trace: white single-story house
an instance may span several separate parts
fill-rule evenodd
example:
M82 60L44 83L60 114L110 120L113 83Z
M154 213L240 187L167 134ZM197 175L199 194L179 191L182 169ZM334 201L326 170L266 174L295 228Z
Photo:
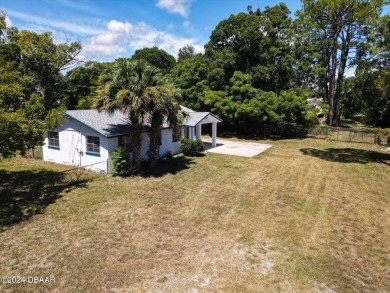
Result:
M110 155L117 147L122 146L131 152L131 140L130 136L131 126L128 118L124 113L117 111L112 114L103 111L91 110L69 110L65 112L65 122L57 128L46 132L44 137L43 156L43 160L63 164L72 165L89 169L100 172L107 173L111 172ZM168 152L176 154L181 152L179 140L182 136L191 139L201 139L202 125L212 123L212 145L216 146L217 123L223 121L215 115L209 112L197 112L185 107L181 106L181 110L189 115L184 120L182 125L174 129L165 123L161 129L161 136L160 157L162 157ZM149 126L145 123L142 136L141 159L148 160L147 153L149 145Z

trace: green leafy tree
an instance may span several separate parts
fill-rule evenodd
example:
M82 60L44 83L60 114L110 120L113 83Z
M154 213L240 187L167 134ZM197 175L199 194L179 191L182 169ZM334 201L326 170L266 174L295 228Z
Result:
M340 107L339 111L346 117L352 117L357 115L365 123L373 126L390 127L390 100L389 91L390 45L390 15L385 15L379 19L378 25L374 33L369 48L366 44L362 44L362 48L358 48L358 65L354 77L347 78L344 82L343 89L340 99Z
M293 42L293 21L289 16L290 12L285 4L282 3L273 7L268 7L263 11L258 10L254 13L240 13L236 15L232 15L227 19L220 22L212 33L209 41L206 45L206 55L208 60L215 63L215 68L222 68L225 73L225 78L226 84L233 75L235 71L240 71L244 73L251 74L252 78L253 86L262 90L279 92L279 91L291 88L294 77L293 67L295 60L291 45Z
M59 105L64 97L63 87L64 83L61 71L72 67L78 62L77 57L81 49L80 43L76 42L69 44L55 44L50 33L38 34L34 32L23 30L16 36L16 45L20 48L21 62L20 66L23 73L34 78L32 90L44 97L45 108L49 109L54 106Z
M373 71L366 70L362 70L362 68L358 68L356 76L347 79L345 84L341 102L344 116L347 117L352 117L359 114L361 115L362 122L369 125L383 127L390 127L390 97L386 95L384 81L386 77L386 72L377 70Z
M10 157L19 151L22 155L26 152L25 135L23 128L22 130L23 121L19 121L21 120L20 114L15 112L11 113L7 113L0 110L0 157L4 157L6 158Z
M351 58L350 53L353 48L364 47L377 22L382 8L386 1L382 0L365 1L363 0L352 0L348 1L340 0L335 1L327 0L303 0L303 5L304 11L301 15L309 25L314 40L324 57L320 60L324 63L323 67L326 68L326 83L324 83L326 97L329 102L329 123L331 126L338 125L340 114L338 110L339 98L342 92L344 73L349 61Z
M205 109L203 101L203 91L207 88L208 80L209 66L207 62L202 54L198 54L192 58L187 58L177 63L175 67L172 69L171 73L168 77L181 89L181 93L182 99L179 100L182 104L192 109L197 110L201 110Z
M145 60L154 66L160 69L162 73L166 74L169 73L176 63L176 59L165 51L156 47L151 47L153 48L146 48L138 50L136 50L134 54L131 58L133 60L141 60L141 59Z
M227 130L233 131L237 130L237 125L235 118L236 109L239 107L239 103L235 101L232 96L228 96L224 91L214 91L209 89L204 91L204 101L205 105L209 107L211 112L216 113L224 122L224 129Z
M189 44L188 44L182 48L179 49L178 56L178 62L179 62L185 59L192 58L196 55L195 50L193 46Z
M0 12L0 41L1 43L5 43L6 35L6 18L5 20L6 15L5 12L1 11Z
M96 97L97 91L100 85L101 77L109 68L110 64L106 63L94 62L90 61L81 66L67 72L65 77L66 81L66 94L64 103L68 109L91 109L93 101Z
M262 91L253 87L250 74L245 74L239 71L236 71L230 81L230 87L227 93L219 91L205 90L205 104L210 106L213 112L217 113L224 120L225 126L232 130L237 130L244 133L264 133L264 126L270 126L277 128L287 124L292 124L305 126L312 121L314 121L316 116L313 110L309 108L306 102L307 96L305 92L298 94L292 91L282 91L279 95L273 92L268 92Z
M7 148L14 152L18 149L22 154L28 149L33 149L43 143L43 133L49 126L46 122L47 113L63 115L53 110L62 105L63 99L63 78L61 71L73 65L81 48L80 43L62 44L55 44L50 33L39 34L28 31L19 31L15 28L6 28L5 23L5 14L0 13L0 28L1 32L0 41L0 103L3 121L8 121L9 117L18 117L16 121L21 132L15 132L23 135L17 141L17 148ZM5 137L14 137L13 133L3 133ZM12 122L11 127L4 127L10 131L14 127ZM56 127L52 123L49 127ZM20 146L23 141L23 147Z

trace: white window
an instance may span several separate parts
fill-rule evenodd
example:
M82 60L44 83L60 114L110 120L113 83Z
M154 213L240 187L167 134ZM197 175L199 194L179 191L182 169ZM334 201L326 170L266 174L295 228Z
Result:
M100 155L100 142L99 137L91 136L87 136L87 151L86 153L90 155Z
M54 149L59 149L60 147L59 138L59 134L58 132L50 131L48 133L48 147Z

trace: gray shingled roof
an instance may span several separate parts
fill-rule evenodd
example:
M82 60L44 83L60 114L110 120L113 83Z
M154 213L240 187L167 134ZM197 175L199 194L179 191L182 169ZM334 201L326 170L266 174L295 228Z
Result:
M209 112L197 112L193 110L183 106L180 106L182 111L183 111L189 114L188 115L185 119L184 118L183 125L188 126L195 126L198 124L209 115L211 115L217 119L221 122L223 121L217 116Z
M183 125L190 126L195 126L210 114L209 112L190 112L188 117L185 118L183 122Z
M100 112L94 109L92 110L69 110L65 112L67 116L74 119L91 128L101 134L107 137L110 137L122 135L129 134L130 130L129 125L130 123L126 115L119 111L115 111L112 115L104 111Z
M66 116L74 119L96 131L106 137L111 137L128 134L131 132L130 122L126 114L125 114L120 111L115 111L114 113L110 114L104 111L100 112L94 109L90 110L69 110L65 112ZM196 112L190 109L180 105L181 110L188 113L188 117L184 118L183 125L190 126L194 126L196 125L209 115L213 115L215 117L220 120L219 118L212 114L208 112ZM149 129L150 125L145 123L144 130ZM165 122L162 128L168 128L169 124Z

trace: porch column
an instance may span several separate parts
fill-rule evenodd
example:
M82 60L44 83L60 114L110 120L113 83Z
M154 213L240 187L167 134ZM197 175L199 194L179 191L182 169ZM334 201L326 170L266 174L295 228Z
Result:
M184 138L185 136L185 128L183 125L181 128L181 138Z
M195 130L194 132L195 128L193 127L189 127L189 138L190 140L194 140L195 135L194 134Z
M218 123L214 122L212 124L212 147L216 147L216 143L217 129L217 124Z
M196 125L196 138L197 140L201 140L201 124L197 124L199 125Z

